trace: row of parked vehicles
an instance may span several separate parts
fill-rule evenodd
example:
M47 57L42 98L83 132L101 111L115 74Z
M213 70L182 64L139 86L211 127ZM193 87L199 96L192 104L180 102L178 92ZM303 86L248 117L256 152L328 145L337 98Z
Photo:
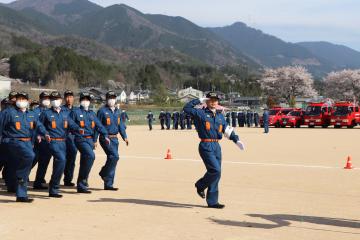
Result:
M320 102L316 103L310 103L306 109L290 108L275 107L269 110L269 125L276 127L286 127L288 126L294 128L294 127L299 128L302 126L308 126L309 128L320 127L327 128L330 126L334 126L334 128L343 128L341 127L353 128L359 124L360 124L360 115L359 106L352 102L338 102L334 103L328 102ZM261 117L260 121L260 125L263 126L263 120Z

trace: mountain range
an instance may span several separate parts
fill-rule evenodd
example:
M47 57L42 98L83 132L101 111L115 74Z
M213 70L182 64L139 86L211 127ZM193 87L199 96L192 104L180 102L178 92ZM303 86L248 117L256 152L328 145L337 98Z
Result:
M68 46L83 54L113 62L120 62L138 60L140 55L148 61L152 61L161 56L186 61L198 61L215 66L238 65L246 66L250 69L258 70L267 67L278 67L288 65L302 65L308 68L315 76L320 77L331 71L346 68L360 68L360 53L350 48L326 42L312 42L290 43L239 22L229 26L213 28L203 28L182 17L174 17L156 14L145 14L135 9L123 4L102 7L86 0L19 0L8 4L4 4L0 6L0 36L5 40L12 34L22 35L38 43L50 46L54 45ZM0 48L11 47L10 41L0 41ZM21 51L20 48L13 51Z

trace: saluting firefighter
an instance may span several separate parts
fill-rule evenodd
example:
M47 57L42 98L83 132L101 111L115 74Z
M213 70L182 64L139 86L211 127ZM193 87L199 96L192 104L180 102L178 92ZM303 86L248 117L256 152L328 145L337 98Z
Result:
M6 173L8 192L16 192L17 202L26 202L28 203L33 201L33 199L28 198L27 192L27 188L30 171L35 157L32 144L32 139L35 133L35 129L41 125L41 124L34 115L34 113L28 110L29 104L29 99L28 94L24 92L19 92L16 97L16 106L8 109L5 111L0 120L0 136L2 136L2 140L3 146L6 150L7 154L7 175Z
M99 141L101 146L106 154L107 155L107 159L105 164L102 168L99 174L104 182L104 190L117 191L118 189L113 186L114 182L115 175L117 163L119 159L118 147L119 149L118 132L125 142L128 147L129 143L126 132L125 124L121 116L121 110L116 107L116 99L117 97L114 91L110 91L106 93L106 98L107 104L98 110L97 116L101 123L107 130L110 143L109 143L104 135L100 135Z
M80 127L75 124L73 120L69 118L69 114L61 109L62 99L62 95L56 91L51 93L50 97L51 101L51 108L41 113L39 120L41 122L45 129L39 128L39 131L45 139L44 143L45 143L48 153L45 155L49 157L48 162L52 156L53 158L53 169L50 182L49 183L49 197L57 198L61 198L62 196L59 192L59 188L61 179L64 172L66 161L66 141L69 131L78 132L80 131Z
M95 159L94 148L95 150L97 140L97 136L96 131L98 131L106 144L110 144L110 140L108 137L108 132L98 119L96 115L90 108L92 97L89 93L85 92L80 94L80 108L73 110L70 114L70 118L81 128L80 133L75 132L75 143L80 153L80 166L79 173L77 181L77 193L92 193L88 188L88 178Z
M221 175L221 163L222 159L221 148L219 142L222 139L223 135L230 140L231 140L242 150L244 150L244 144L240 141L238 136L235 133L233 128L227 124L223 114L215 112L219 102L219 96L214 92L209 92L206 96L206 98L192 100L184 106L184 111L194 117L196 129L201 140L199 147L199 152L207 170L206 174L196 182L195 186L200 197L204 199L205 197L209 208L223 209L225 205L220 204L218 200L218 186ZM196 108L197 105L203 104L206 103L207 107L203 109ZM207 188L207 193L205 196L205 191Z

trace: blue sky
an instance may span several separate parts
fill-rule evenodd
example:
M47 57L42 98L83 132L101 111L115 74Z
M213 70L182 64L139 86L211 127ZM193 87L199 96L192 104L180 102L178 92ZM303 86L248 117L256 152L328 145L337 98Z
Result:
M346 45L360 51L360 0L220 0L123 0L90 0L102 6L108 6L114 4L123 3L133 7L145 13L156 13L174 16L181 16L186 18L201 26L207 27L222 26L229 25L237 21L241 21L251 26L290 42L307 41L329 41L334 43ZM9 0L0 0L0 2L12 2Z

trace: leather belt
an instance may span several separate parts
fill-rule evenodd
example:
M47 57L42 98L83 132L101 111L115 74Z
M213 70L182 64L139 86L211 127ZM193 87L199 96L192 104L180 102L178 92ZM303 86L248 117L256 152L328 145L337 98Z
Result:
M84 136L84 138L89 139L93 139L93 137L91 136Z
M65 139L63 138L51 138L51 141L65 141Z
M201 142L219 142L219 139L201 139Z
M24 142L28 142L31 141L31 138L18 138L16 139Z
M118 135L108 135L109 138L118 138Z

